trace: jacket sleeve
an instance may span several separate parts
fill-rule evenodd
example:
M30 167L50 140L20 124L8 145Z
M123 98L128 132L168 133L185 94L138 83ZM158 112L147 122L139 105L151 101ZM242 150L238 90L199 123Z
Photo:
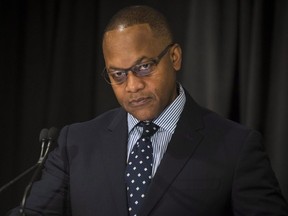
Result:
M250 215L262 215L260 216L269 215L273 216L280 215L288 215L288 209L287 204L284 198L281 194L278 183L267 156L264 150L261 142L262 138L258 132L252 131L250 133L242 147L238 160L237 166L235 169L232 193L232 203L234 214L235 216Z

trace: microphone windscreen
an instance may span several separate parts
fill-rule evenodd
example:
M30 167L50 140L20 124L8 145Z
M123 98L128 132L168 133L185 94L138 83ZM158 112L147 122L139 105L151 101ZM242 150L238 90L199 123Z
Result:
M52 141L56 140L56 139L58 136L58 129L54 127L51 127L48 132L48 138Z
M48 137L48 129L47 128L43 128L40 133L39 140L41 142L47 139Z

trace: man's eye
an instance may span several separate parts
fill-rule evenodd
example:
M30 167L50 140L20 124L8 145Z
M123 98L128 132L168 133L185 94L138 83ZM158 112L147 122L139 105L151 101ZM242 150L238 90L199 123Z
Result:
M115 72L110 72L110 75L115 82L123 82L124 79L125 81L126 77L126 73L122 71L113 71Z
M143 71L150 70L152 68L153 64L152 62L147 62L149 63L143 63L145 64L138 65L138 69L139 71Z
M126 74L126 73L122 71L116 71L111 73L109 74L111 74L113 78L121 78L127 75Z

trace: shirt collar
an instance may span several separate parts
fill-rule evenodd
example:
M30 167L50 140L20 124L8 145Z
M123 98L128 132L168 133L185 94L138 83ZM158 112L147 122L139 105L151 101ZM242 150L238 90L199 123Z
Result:
M184 90L180 83L178 83L178 86L179 94L176 98L170 105L166 107L162 113L155 119L152 121L160 127L159 131L160 130L164 130L169 132L173 134L175 129L177 125L177 123L183 110L186 100L186 98ZM137 119L129 113L128 113L127 117L128 125L128 132L130 133L133 128L139 123L139 120Z

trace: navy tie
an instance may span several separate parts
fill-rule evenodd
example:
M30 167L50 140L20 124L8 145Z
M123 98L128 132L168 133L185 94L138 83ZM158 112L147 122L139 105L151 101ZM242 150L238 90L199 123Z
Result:
M143 132L140 138L139 138L131 151L126 169L126 176L127 192L129 212L130 216L136 216L139 209L145 197L145 194L150 182L151 182L153 159L153 151L152 144L150 139L155 133L158 129L160 127L151 122L139 122L139 126L143 127Z

